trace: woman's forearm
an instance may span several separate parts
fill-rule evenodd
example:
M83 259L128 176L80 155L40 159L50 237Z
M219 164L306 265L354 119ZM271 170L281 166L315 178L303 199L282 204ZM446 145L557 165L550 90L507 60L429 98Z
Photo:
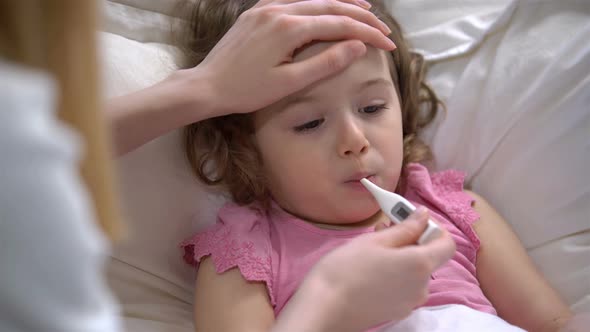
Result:
M287 332L310 331L321 332L338 331L361 331L362 329L352 324L346 324L349 330L344 330L338 324L342 320L336 317L340 314L334 309L340 307L337 302L347 300L342 298L335 298L342 293L333 291L321 278L316 277L314 278L308 278L302 287L291 299L276 320L270 332Z
M213 104L214 98L204 75L198 75L193 68L190 77L182 70L175 73L165 80L147 88L130 94L113 98L106 103L106 116L109 121L113 135L116 156L121 156L164 134L176 129L212 116L215 112ZM187 92L187 86L199 87ZM186 81L190 79L190 84Z

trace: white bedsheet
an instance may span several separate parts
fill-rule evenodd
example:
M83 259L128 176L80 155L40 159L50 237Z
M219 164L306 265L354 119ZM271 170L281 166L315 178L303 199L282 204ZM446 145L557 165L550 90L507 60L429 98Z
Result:
M379 328L377 332L425 332L429 331L446 332L523 332L524 330L508 323L497 316L475 310L463 305L457 305L456 304L422 308L416 310L408 317L400 322L388 324Z

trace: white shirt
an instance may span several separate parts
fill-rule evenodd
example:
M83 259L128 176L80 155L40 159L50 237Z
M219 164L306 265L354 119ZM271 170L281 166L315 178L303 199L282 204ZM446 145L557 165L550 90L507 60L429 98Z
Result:
M78 173L79 138L56 120L54 108L55 99L54 82L48 77L38 72L29 71L0 60L0 332L35 331L77 332L88 331L107 332L120 331L117 306L103 278L103 268L109 246L96 225L93 208Z

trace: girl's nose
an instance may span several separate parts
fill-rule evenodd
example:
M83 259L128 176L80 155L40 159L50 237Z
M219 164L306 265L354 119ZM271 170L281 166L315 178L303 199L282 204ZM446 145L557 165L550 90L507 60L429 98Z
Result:
M341 157L346 157L359 156L364 154L368 151L370 144L365 134L363 127L353 119L343 119L338 138L338 152Z

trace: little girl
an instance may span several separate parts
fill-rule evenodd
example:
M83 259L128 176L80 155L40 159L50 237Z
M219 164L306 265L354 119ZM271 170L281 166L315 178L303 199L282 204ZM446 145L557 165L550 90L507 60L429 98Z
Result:
M186 261L198 267L195 314L200 326L205 326L212 331L239 330L260 330L271 325L272 318L279 314L312 266L326 253L359 235L374 231L377 225L389 222L372 197L358 181L365 177L385 189L400 193L418 207L427 207L432 218L451 234L457 245L455 256L432 275L425 307L458 304L489 315L498 315L512 324L534 331L556 331L570 315L568 308L538 273L521 245L504 220L479 195L463 190L464 174L453 170L432 174L421 163L431 160L430 149L419 138L420 130L431 122L439 106L439 100L423 81L423 64L420 57L409 52L399 26L376 0L370 10L388 24L396 50L389 52L369 47L366 55L341 72L252 114L219 117L192 125L186 132L186 147L189 160L198 177L208 184L224 184L234 199L220 210L216 225L182 242ZM258 1L227 0L221 3L196 2L193 50L199 63L240 14ZM201 290L228 287L264 299L254 306L240 306L238 299L208 299L207 315L201 315ZM293 62L303 61L333 45L324 41L301 47L293 56Z

